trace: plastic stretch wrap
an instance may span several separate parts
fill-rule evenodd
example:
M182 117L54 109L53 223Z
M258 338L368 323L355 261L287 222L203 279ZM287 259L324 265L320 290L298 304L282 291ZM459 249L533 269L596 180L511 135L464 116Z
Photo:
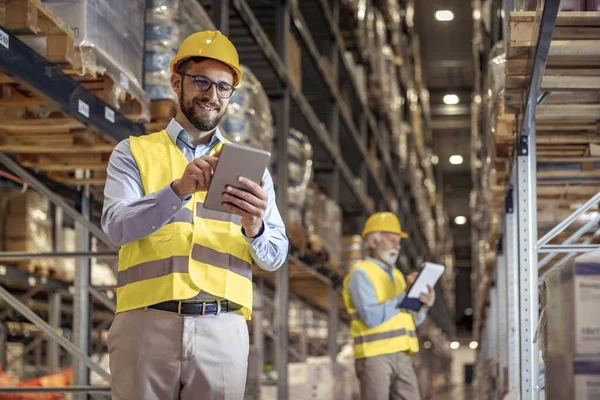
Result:
M372 49L369 55L370 70L369 83L369 93L370 101L386 113L390 112L395 100L392 95L391 83L393 68L394 55L392 49L387 42L387 31L385 21L380 11L376 10L372 15L372 23L369 33L369 49Z
M47 198L34 191L23 192L14 190L2 190L0 194L0 251L37 252L53 252L53 222L50 216L50 204ZM32 266L47 267L55 268L55 261L51 259L35 259Z
M309 208L307 204L307 192L313 178L312 146L308 138L300 132L292 128L289 132L288 139L288 202L289 206L288 211L289 234L290 238L295 244L301 248L306 246L308 227L306 220L306 214ZM277 143L275 140L274 145L275 150L272 157L272 168L274 180L277 174Z
M399 44L399 38L401 34L401 12L400 5L398 0L378 0L378 5L381 10L390 34L391 44Z
M128 93L134 98L138 100L142 107L142 119L149 119L149 99L142 87L142 65L144 42L144 16L145 0L43 0L44 5L74 31L74 43L79 52L74 61L74 67L84 69L82 71L106 75L115 83L111 95L111 103L115 108L119 108L119 99Z
M425 179L424 173L418 164L418 158L414 151L410 156L408 173L411 184L411 191L414 197L420 223L421 223L429 251L433 253L435 251L436 241L436 225L432 215L431 208L429 204L427 191L424 183Z
M309 188L307 199L310 209L307 213L307 224L309 233L313 237L311 242L320 241L324 250L327 254L331 265L340 266L342 258L342 211L339 205L334 201L324 194L317 191L313 188Z
M229 140L251 147L272 152L273 148L274 127L269 100L261 84L251 71L246 67L242 65L244 77L240 85L236 90L230 100L229 105L220 125Z
M365 258L367 254L365 244L362 239L361 235L353 235L351 236L344 236L342 240L342 268L344 273L346 273L352 265L361 260Z
M215 29L215 26L202 6L196 1L164 0L150 0L146 12L146 48L144 60L145 84L145 89L152 100L170 99L177 102L177 96L171 87L171 75L169 67L171 60L176 54L181 43L190 35L196 32L209 29Z

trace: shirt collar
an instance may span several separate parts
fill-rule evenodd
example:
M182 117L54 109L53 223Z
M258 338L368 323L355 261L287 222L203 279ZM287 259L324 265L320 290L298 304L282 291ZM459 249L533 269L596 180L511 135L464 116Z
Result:
M177 122L174 117L168 125L166 129L167 134L174 144L176 144L178 138L185 142L188 146L193 147L190 141L188 133L184 129L179 122ZM225 140L218 127L212 136L210 143L207 145L211 148L215 146L218 142L225 143Z
M392 269L388 265L380 260L377 259L369 256L368 256L365 258L369 261L374 263L384 269L384 270L389 272Z

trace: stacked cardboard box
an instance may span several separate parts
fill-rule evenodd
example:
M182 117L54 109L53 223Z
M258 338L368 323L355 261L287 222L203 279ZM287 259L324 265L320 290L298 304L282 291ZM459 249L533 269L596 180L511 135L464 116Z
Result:
M551 400L559 399L588 400L600 398L600 307L600 250L579 257L549 274L545 281L546 287L545 307L546 321L546 338L543 350L546 370L546 399Z
M0 251L37 252L53 252L53 222L50 212L50 202L43 196L36 192L30 190L25 192L14 190L0 191ZM23 260L17 264L30 272L37 272L47 275L54 271L56 265L55 260L44 259Z

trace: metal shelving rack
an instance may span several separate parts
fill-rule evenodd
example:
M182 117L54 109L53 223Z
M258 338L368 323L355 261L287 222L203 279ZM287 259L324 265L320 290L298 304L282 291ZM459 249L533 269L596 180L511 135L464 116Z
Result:
M403 266L405 272L416 268L419 261L430 258L421 230L413 218L410 201L407 197L402 171L394 167L383 139L387 124L377 120L359 93L358 84L344 55L345 47L339 28L339 2L335 0L280 0L273 2L238 0L198 0L212 16L218 29L230 37L240 54L240 60L250 68L267 91L274 111L278 148L276 187L279 207L283 218L287 222L287 139L290 126L296 128L307 135L313 144L315 180L344 211L344 233L358 233L368 215L377 210L389 210L393 205L385 199L385 188L391 188L399 200L399 216L410 237L402 248L407 262ZM0 164L45 196L80 226L81 246L76 253L52 253L52 257L76 258L80 260L75 276L73 300L74 322L74 345L56 333L57 317L52 318L52 326L35 315L7 290L0 290L0 297L64 347L80 361L75 368L75 390L82 393L106 390L89 386L89 370L93 370L110 382L109 374L90 359L92 324L90 310L94 300L113 312L115 303L90 284L90 257L108 255L89 251L89 242L92 234L112 248L116 249L95 222L92 214L93 200L89 185L82 185L81 190L58 193L49 187L53 184L20 166L6 154L0 154ZM0 26L7 35L9 46L0 46L0 70L59 104L68 115L115 142L131 135L145 134L143 125L133 123L114 110L107 112L110 107ZM330 277L292 257L276 274L274 281L275 297L272 302L275 308L276 369L278 373L278 399L287 399L287 374L288 354L295 351L288 344L288 305L290 294L290 265L311 274L328 290L329 305L321 308L328 313L329 326L328 353L334 361L338 350L337 333L340 322L340 277ZM302 91L292 83L287 69L288 37L292 33L302 47L303 84ZM452 336L453 330L443 296L438 295L438 301L431 314L443 331ZM375 137L382 171L378 173L367 161L367 140L370 135ZM11 284L34 278L11 269L0 268L0 279ZM47 279L35 283L49 293L64 289L58 281ZM256 322L253 327L259 351L264 351L264 332L261 324ZM39 254L0 253L0 262L4 259L50 256ZM267 280L260 277L257 281L258 306L266 301L260 289ZM327 56L333 69L331 77L326 73L322 55ZM75 208L63 199L64 194L75 198ZM341 87L350 91L350 98L342 98ZM255 316L259 323L262 313L258 311ZM374 198L374 204L369 203L368 196ZM106 117L114 114L114 122Z
M537 208L536 119L536 106L544 101L547 93L539 93L548 57L554 29L558 14L560 0L545 0L543 8L538 13L540 20L539 32L520 129L517 133L517 147L512 166L510 184L505 203L505 212L493 283L488 298L489 306L483 330L482 353L485 359L498 360L499 368L498 385L512 391L518 391L522 400L537 400L540 394L539 375L539 351L536 337L539 314L538 297L539 293L538 286L543 283L543 277L577 254L598 249L599 245L590 245L590 239L583 244L571 244L591 228L596 230L594 237L600 235L598 224L599 218L592 219L559 245L547 245L580 216L600 202L600 192L538 240ZM538 253L570 253L541 276L538 271L546 264L547 258L538 263ZM514 2L506 0L505 5L505 26L510 12L514 10Z

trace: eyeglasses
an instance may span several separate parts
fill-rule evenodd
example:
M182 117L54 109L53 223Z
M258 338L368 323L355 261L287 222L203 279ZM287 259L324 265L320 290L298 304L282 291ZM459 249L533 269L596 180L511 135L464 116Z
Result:
M209 79L208 77L200 75L183 74L184 76L188 76L192 78L194 86L198 91L205 92L209 90L215 84L217 91L217 95L222 98L228 98L232 96L235 90L233 86L229 84L222 82L215 82Z

